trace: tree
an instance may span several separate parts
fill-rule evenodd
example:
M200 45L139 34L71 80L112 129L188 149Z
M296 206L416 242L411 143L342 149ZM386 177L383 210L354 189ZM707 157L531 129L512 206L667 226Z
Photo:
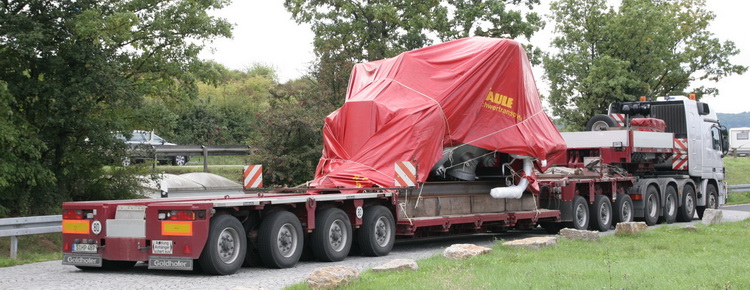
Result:
M270 105L265 112L259 115L260 122L259 131L260 136L252 146L258 150L250 157L250 162L264 164L264 182L268 185L285 185L290 186L297 185L310 180L314 177L315 168L322 154L322 138L321 129L324 123L324 116L336 108L326 100L327 97L320 88L320 84L309 78L302 78L279 85L271 91Z
M550 82L550 93L549 100L554 114L560 117L569 129L581 129L588 119L594 115L606 112L608 104L617 101L632 100L640 96L654 97L672 94L684 94L694 80L717 81L725 76L744 73L748 67L730 64L729 58L740 53L732 41L721 42L706 29L716 15L706 9L704 0L655 1L651 0L624 0L619 7L609 7L606 0L590 0L584 1L562 0L550 4L558 35L552 42L552 47L557 49L557 53L546 56L544 60L546 75ZM698 97L718 93L717 89L700 87L689 90L698 93Z
M67 200L127 197L135 185L127 170L115 169L111 172L105 172L102 165L122 152L111 132L131 129L146 97L177 100L195 97L197 90L195 84L204 65L197 57L205 42L217 37L230 36L231 26L223 20L208 15L206 11L223 7L224 0L193 1L141 0L122 1L108 0L91 0L0 1L0 78L7 84L3 99L6 119L10 115L10 131L1 133L5 139L24 138L23 142L15 141L3 156L4 169L22 168L20 177L0 179L0 191L13 193L12 208L6 206L6 215L43 213Z
M461 1L457 0L443 1L431 0L427 1L415 0L382 1L374 0L360 1L342 0L285 0L284 5L298 23L310 23L315 34L314 49L319 61L315 71L317 80L328 89L330 95L339 105L342 101L351 68L354 63L392 57L404 51L420 48L433 43L431 35L436 35L443 42L473 35L510 38L515 38L522 35L528 38L542 27L543 23L535 12L523 12L520 8L514 11L510 6L525 6L529 9L538 4L539 0L483 0Z

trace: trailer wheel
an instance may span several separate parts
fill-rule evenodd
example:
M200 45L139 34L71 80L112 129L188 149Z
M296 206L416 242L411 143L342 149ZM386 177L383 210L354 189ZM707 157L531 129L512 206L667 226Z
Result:
M692 186L688 184L683 188L682 205L678 210L677 215L677 221L682 222L688 222L692 220L694 216L696 208L695 205L695 191Z
M600 114L591 118L587 123L586 127L586 131L606 131L610 129L608 128L617 127L616 123L614 119L608 115L604 114Z
M595 198L594 204L590 205L590 215L593 219L591 225L592 229L604 232L609 230L611 226L612 222L612 205L610 199L603 195L596 195Z
M671 186L667 186L664 198L665 198L665 203L663 209L662 216L659 220L664 223L671 224L675 222L677 214L678 206L676 193L676 189Z
M395 240L395 222L392 213L384 206L377 205L365 208L363 219L363 223L361 227L358 231L358 239L359 245L363 253L368 256L383 256L389 254L393 247Z
M259 253L262 261L266 266L274 268L289 268L295 266L299 260L302 253L303 245L303 235L301 223L295 215L287 211L280 211L271 214L264 219L261 224L258 240Z
M316 226L311 237L311 244L314 256L320 261L329 262L344 260L348 254L352 244L352 230L349 218L344 211L338 208L328 208L316 214Z
M699 219L702 219L704 212L706 208L717 209L718 209L718 193L716 187L712 184L708 184L706 190L706 206L701 207L697 207L698 215Z
M659 201L658 192L655 186L651 185L647 189L645 200L644 213L644 219L645 223L649 226L655 225L657 223L659 216L659 210L660 206Z
M622 222L633 222L633 204L632 200L630 196L626 194L618 194L615 202L613 206L613 224L617 225L615 224Z
M217 275L229 275L237 272L242 265L245 258L247 248L246 243L246 237L244 228L237 218L229 215L222 214L213 217L210 222L210 227L206 244L198 260L199 264L205 273Z
M572 228L580 230L587 230L589 225L589 220L590 214L588 205L586 201L583 197L579 196L575 196L573 199L573 221L569 224Z

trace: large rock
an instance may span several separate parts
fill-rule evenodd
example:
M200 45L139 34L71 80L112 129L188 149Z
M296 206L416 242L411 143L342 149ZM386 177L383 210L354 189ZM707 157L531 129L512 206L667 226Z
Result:
M413 270L417 270L418 266L415 260L411 259L395 259L386 263L372 268L372 271L377 272L390 271Z
M502 244L506 246L517 247L521 247L531 249L540 249L544 247L553 246L557 244L557 237L533 237L529 238L511 241Z
M308 278L307 282L309 287L315 289L326 289L339 287L359 277L359 272L354 269L341 266L331 266L329 267L325 267L317 268Z
M478 246L471 244L455 244L445 249L443 256L449 259L454 260L461 260L472 257L478 255L487 253L491 251L492 249L486 247Z
M723 211L716 209L714 209L706 208L703 214L702 221L703 224L708 225L721 224L723 219Z
M616 224L615 235L621 235L636 234L647 230L648 229L648 225L644 222L621 222L621 223Z
M568 228L563 228L565 229L560 230L559 235L564 238L568 239L579 240L599 240L600 236L599 237L599 232L595 231L580 230Z

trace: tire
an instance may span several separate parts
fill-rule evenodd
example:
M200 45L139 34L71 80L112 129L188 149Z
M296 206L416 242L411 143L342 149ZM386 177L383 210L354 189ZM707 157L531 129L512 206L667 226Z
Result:
M122 157L121 160L121 164L123 167L127 167L131 165L131 159L128 157Z
M660 206L659 202L658 191L655 186L652 185L647 188L646 196L644 199L644 215L643 219L648 226L651 226L656 224L659 218L659 210Z
M228 275L236 273L242 265L246 255L247 246L246 243L247 240L244 228L238 219L230 215L221 214L211 218L207 242L198 260L201 267L205 273L216 275Z
M74 266L80 270L89 271L120 271L130 269L134 267L137 261L120 261L106 260L102 260L102 267Z
M569 223L570 227L580 230L587 230L589 225L590 218L590 214L588 205L585 199L581 196L575 196L573 199L573 222Z
M679 207L677 214L677 221L682 222L687 222L692 221L695 214L696 208L695 203L696 201L695 196L695 192L694 187L688 184L683 189L682 202L682 206Z
M706 206L697 207L697 210L699 219L702 219L704 212L706 208L718 209L718 192L716 188L713 184L708 184L706 190Z
M590 225L593 230L597 230L601 232L605 232L609 230L612 224L612 220L613 216L612 211L612 206L611 202L607 196L601 195L596 195L594 203L589 207L590 215L592 217L592 221Z
M347 256L352 244L352 233L351 224L349 218L344 211L338 208L329 208L316 213L315 229L312 233L311 238L311 244L313 252L317 260L326 262L343 261Z
M615 202L613 206L613 224L617 225L615 224L622 222L632 222L634 217L633 212L633 204L632 200L630 196L626 194L618 194Z
M659 221L663 223L671 224L675 222L678 210L678 204L676 190L673 186L667 186L666 191L664 197L664 206L662 210L662 215Z
M299 260L302 253L304 242L304 238L301 224L297 216L287 211L281 211L270 214L262 221L258 238L258 247L261 260L266 267L277 268L289 268L295 266Z
M188 160L189 159L185 156L175 156L172 161L173 165L178 166L182 166L186 164Z
M606 131L613 127L617 127L617 124L613 118L608 115L604 114L599 114L590 119L587 123L586 127L586 131Z
M363 254L367 256L381 256L388 255L392 249L395 241L395 222L392 213L386 207L379 205L375 205L364 209L363 223L361 227L358 231L358 242Z

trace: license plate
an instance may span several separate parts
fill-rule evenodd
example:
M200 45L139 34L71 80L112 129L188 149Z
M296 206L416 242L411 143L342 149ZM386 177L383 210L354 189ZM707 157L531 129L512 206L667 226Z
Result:
M73 244L72 247L72 251L78 253L96 253L97 251L97 245L95 244Z
M151 244L152 248L152 253L155 254L173 254L173 242L170 240L153 240Z

